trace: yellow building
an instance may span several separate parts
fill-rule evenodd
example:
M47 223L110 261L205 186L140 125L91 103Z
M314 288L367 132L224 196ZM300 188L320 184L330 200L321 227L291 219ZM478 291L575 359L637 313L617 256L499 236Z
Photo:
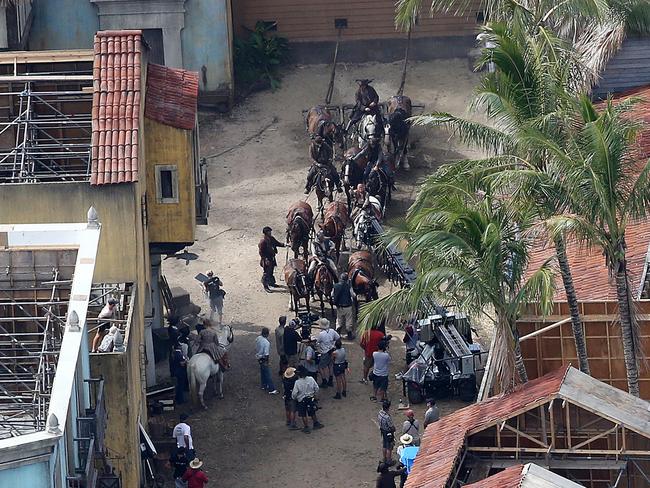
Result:
M108 418L106 445L109 456L125 487L138 487L142 476L139 423L147 425L145 387L155 383L155 375L151 327L163 325L157 278L160 271L160 255L173 253L193 243L196 222L207 223L207 191L204 168L199 165L196 123L198 73L147 64L147 50L140 31L106 31L97 33L93 51L12 52L0 54L0 162L0 220L1 224L68 222L82 222L90 205L96 208L103 225L94 277L97 283L128 283L128 300L120 304L118 325L123 329L125 351L91 354L92 375L104 375Z

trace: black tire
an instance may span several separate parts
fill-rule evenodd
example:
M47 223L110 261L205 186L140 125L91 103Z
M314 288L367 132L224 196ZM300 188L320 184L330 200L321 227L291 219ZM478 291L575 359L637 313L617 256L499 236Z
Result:
M462 401L467 402L474 402L477 396L477 392L476 379L474 375L469 378L460 380L458 386L458 391L459 397Z
M423 403L424 399L423 397L421 387L417 386L412 382L407 382L407 397L410 404L419 404Z

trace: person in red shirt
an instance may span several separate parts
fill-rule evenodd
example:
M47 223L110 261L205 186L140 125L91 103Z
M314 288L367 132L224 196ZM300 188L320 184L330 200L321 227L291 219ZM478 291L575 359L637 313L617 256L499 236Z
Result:
M363 376L360 382L364 384L368 384L368 375L370 370L373 366L373 353L379 350L379 343L386 335L374 326L370 330L363 334L360 341L360 346L364 351L363 372Z
M203 488L208 481L207 475L200 469L204 463L197 458L196 458L190 462L189 467L186 471L182 478L183 480L187 482L187 488Z

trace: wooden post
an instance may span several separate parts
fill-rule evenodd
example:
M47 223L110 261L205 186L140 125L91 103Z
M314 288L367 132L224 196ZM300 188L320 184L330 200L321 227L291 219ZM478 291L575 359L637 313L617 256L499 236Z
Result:
M331 99L333 94L333 89L335 78L336 69L338 53L342 32L342 29L343 28L339 27L337 37L333 62L331 74L329 83L328 88L325 99L325 104L328 105L331 103Z
M413 25L411 23L408 28L407 39L407 43L406 47L404 60L402 73L400 85L397 94L397 95L402 96L405 84L409 54L410 47L411 35Z

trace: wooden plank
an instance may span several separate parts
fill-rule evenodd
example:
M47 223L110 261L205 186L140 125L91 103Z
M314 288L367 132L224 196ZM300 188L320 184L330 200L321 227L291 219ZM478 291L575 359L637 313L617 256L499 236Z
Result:
M51 51L16 51L0 52L0 64L3 65L18 63L19 64L30 63L34 64L38 63L69 62L92 62L94 58L93 50L53 50Z

